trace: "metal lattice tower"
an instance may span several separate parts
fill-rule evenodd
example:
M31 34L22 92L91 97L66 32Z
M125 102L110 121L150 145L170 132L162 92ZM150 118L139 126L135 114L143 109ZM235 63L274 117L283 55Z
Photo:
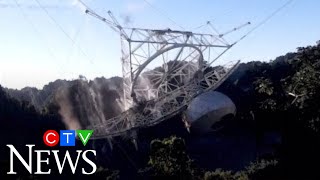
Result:
M102 124L94 124L87 128L96 130L93 138L111 138L115 136L126 134L134 134L136 129L155 125L183 111L188 105L193 98L202 93L216 88L229 77L239 65L239 61L235 62L230 62L212 67L211 65L236 43L230 44L224 39L224 35L237 30L249 24L247 23L223 34L196 33L189 31L182 31L167 29L161 30L134 28L124 28L119 24L110 11L108 12L111 21L99 15L87 7L86 13L91 15L99 19L104 22L114 30L119 33L121 38L122 54L121 60L122 64L123 82L123 99L125 107L125 111L119 115L110 119L106 119ZM213 28L209 21L207 25Z

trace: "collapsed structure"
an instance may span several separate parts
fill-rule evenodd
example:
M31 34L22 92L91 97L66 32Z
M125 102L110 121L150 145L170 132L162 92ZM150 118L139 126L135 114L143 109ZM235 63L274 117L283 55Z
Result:
M225 108L218 103L225 100L232 107L232 101L226 97L216 92L212 92L231 75L238 66L240 61L230 62L218 62L220 57L239 41L229 44L223 36L250 24L249 22L223 34L198 33L187 31L167 29L161 30L122 27L109 10L110 20L99 15L83 4L87 8L86 13L101 20L114 30L120 34L122 49L122 57L121 57L123 77L123 96L124 112L117 116L97 124L92 124L87 128L95 130L93 138L106 138L111 141L112 137L122 135L130 135L134 140L138 129L155 125L184 111L189 107L188 111L192 120L195 121L201 119L202 115L198 117L191 115L196 113L194 107L209 96L212 102L206 104L215 108ZM220 115L216 115L208 121L216 122L216 118L221 119ZM206 25L216 31L210 22ZM235 112L235 108L229 108L231 114ZM202 113L210 113L212 109L207 109L207 112L203 111Z

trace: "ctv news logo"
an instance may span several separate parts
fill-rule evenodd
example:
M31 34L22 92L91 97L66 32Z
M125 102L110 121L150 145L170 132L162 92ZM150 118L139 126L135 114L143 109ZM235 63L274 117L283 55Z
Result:
M81 173L88 175L95 173L97 169L96 164L88 158L88 154L93 154L91 155L96 156L96 150L76 150L77 157L73 160L68 149L64 152L60 152L60 150L33 150L34 144L27 144L28 152L28 158L23 157L13 145L9 144L5 146L10 148L10 171L6 174L17 174L14 168L15 161L14 160L14 156L18 159L30 174L51 174L51 170L44 166L48 166L52 163L55 163L58 170L61 175L64 169L68 164L73 174L75 174L78 164L79 160L81 159L91 166L91 169L87 168L81 168ZM54 130L49 130L44 133L43 137L43 141L46 146L52 147L57 145L64 146L75 146L76 142L76 136L82 143L85 147L94 131L92 130L60 130L60 134ZM36 169L34 172L33 164L32 160L34 155L36 156ZM49 162L49 156L53 156L54 162ZM45 167L46 171L43 170Z

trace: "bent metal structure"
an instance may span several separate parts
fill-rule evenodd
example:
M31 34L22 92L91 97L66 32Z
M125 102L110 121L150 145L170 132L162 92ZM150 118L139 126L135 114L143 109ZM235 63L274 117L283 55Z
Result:
M208 34L196 33L189 31L179 31L168 29L160 30L133 28L124 28L119 24L110 11L108 13L111 20L102 17L87 7L86 13L95 17L104 22L114 30L119 33L121 38L122 52L123 96L125 111L119 115L110 119L106 119L98 124L93 124L87 129L94 129L93 138L97 139L102 138L106 138L110 139L115 136L124 135L128 135L135 136L137 129L145 127L153 126L185 110L193 98L205 92L215 89L231 75L239 65L239 61L212 66L219 58L237 42L230 44L224 39L224 34ZM248 23L233 29L236 30L250 23ZM207 25L215 30L209 21Z

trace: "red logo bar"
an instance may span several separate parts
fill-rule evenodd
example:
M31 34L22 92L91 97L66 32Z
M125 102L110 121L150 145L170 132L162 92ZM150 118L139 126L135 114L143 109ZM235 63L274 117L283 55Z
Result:
M59 134L54 130L49 130L45 132L43 136L44 145L45 143L46 145L51 147L56 146L59 142Z

